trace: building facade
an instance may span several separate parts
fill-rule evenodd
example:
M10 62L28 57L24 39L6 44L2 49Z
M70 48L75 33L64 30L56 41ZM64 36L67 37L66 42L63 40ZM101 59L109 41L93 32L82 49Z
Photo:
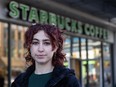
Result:
M112 87L116 84L115 79L115 56L116 42L115 37L115 28L105 23L100 20L100 22L96 22L94 19L99 20L97 19L92 17L90 18L85 12L85 15L81 15L74 12L70 13L71 8L66 9L62 7L56 7L57 5L56 3L53 10L50 6L54 3L41 2L39 2L44 4L40 4L35 1L32 2L20 0L14 0L16 1L8 0L9 1L0 0L0 53L0 70L2 74L5 79L5 83L6 87L10 87L10 84L19 73L24 71L26 67L25 61L24 59L25 49L23 48L24 38L24 34L28 26L34 23L42 23L54 25L58 27L64 31L65 41L64 46L64 50L63 50L66 54L67 59L64 63L65 66L74 69L77 76L82 84L82 87Z

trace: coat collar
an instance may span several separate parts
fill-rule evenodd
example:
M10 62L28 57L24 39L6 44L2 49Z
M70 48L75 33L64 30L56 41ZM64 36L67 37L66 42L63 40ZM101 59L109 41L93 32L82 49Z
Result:
M56 66L53 71L52 77L49 81L46 87L53 87L55 85L64 78L70 74L74 74L74 71L64 67L65 66Z
M52 77L48 82L46 86L47 87L53 87L55 85L65 77L70 74L74 74L74 70L69 70L71 69L66 68L63 66L55 66L52 73ZM33 65L29 67L26 71L25 75L24 76L24 81L23 79L25 86L26 84L26 87L29 87L27 86L28 82L30 75L34 72L35 68L35 66Z

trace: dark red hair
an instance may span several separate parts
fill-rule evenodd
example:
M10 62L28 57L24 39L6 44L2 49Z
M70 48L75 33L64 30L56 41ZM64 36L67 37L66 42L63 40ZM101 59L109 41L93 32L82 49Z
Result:
M57 47L59 48L57 49L56 53L54 53L52 62L53 66L60 65L64 66L63 65L63 63L65 59L65 54L62 53L63 47L63 42L62 31L58 28L56 26L45 24L36 24L31 26L30 26L26 32L25 33L25 37L24 48L28 49L27 50L27 54L26 52L25 58L27 62L31 62L34 63L34 61L32 57L31 56L30 50L30 46L32 42L33 37L39 30L43 30L48 36L51 41L52 45L52 50L54 50L56 46Z

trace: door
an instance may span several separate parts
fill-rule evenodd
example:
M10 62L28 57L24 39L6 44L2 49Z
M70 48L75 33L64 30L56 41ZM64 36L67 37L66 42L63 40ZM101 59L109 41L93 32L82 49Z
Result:
M81 82L81 61L78 59L71 58L70 61L71 62L70 65L71 69L74 69L75 71L76 76Z

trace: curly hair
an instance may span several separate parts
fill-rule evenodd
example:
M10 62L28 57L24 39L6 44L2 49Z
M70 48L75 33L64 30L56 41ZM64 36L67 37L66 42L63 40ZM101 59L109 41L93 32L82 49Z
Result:
M34 24L36 25L31 25L25 33L25 37L24 48L27 49L26 55L25 56L26 62L31 62L33 65L34 61L32 57L30 52L30 48L32 41L33 37L39 30L43 30L48 36L52 44L52 50L54 50L56 46L57 47L59 48L57 50L54 54L52 60L52 65L54 66L59 65L63 66L63 63L65 59L65 55L66 54L62 53L63 47L63 40L62 31L58 28L56 26L45 24Z

